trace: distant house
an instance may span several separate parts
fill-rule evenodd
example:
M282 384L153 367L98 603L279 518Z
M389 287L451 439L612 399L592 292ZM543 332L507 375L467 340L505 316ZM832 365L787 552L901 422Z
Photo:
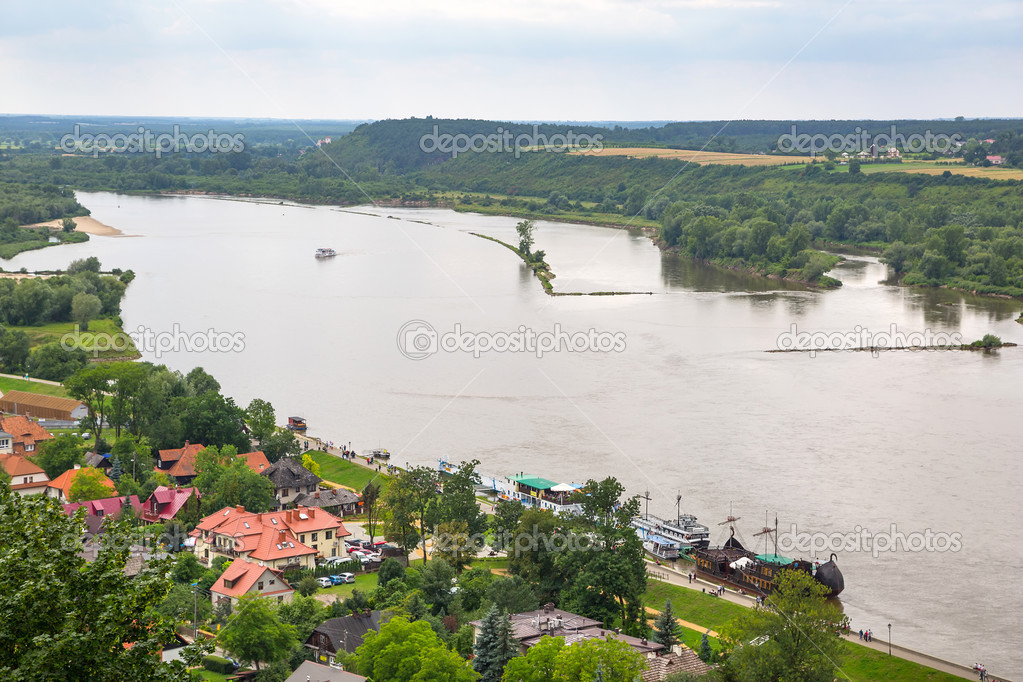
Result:
M21 495L45 494L50 481L44 470L25 456L10 454L0 454L0 466L11 478L10 486L13 491ZM0 444L11 435L0 432Z
M277 603L290 603L295 592L279 572L257 563L244 560L234 560L210 589L212 603L215 607L222 602L229 600L234 607L239 598L245 595L255 595L268 598Z
M304 661L284 682L364 682L368 679L360 675L310 661Z
M88 410L84 403L71 399L13 390L0 396L0 412L33 417L39 419L48 419L70 421L76 421L88 416Z
M244 459L246 463L255 473L260 474L269 469L271 465L263 451L256 451L254 452L239 454L238 458Z
M339 652L352 653L362 644L364 636L371 631L379 631L382 611L370 611L327 620L315 628L305 643L305 647L314 650L319 661L334 664L335 658Z
M193 495L200 501L201 495L197 489L192 487L182 488L170 488L161 485L157 487L143 505L141 518L146 523L164 523L174 518Z
M199 562L209 566L214 557L243 558L261 562L271 568L286 570L301 568L314 569L316 557L345 556L346 552L341 539L352 534L344 528L341 520L321 509L304 507L275 512L255 513L245 511L243 506L227 507L204 518L189 535L195 540L194 550Z
M10 416L8 417L0 417L0 454L32 455L36 453L38 445L55 437L37 423L23 416Z
M101 454L94 452L92 453L88 453L85 457L85 462L86 466L93 467L101 469L109 476L112 465L109 454Z
M693 676L703 676L710 672L710 666L701 660L693 650L683 645L675 645L669 653L662 655L648 654L645 663L645 668L641 675L642 682L660 682L670 675L674 675L678 673L683 673Z
M194 467L196 455L206 447L200 444L192 444L185 440L184 447L176 449L159 450L157 456L156 471L165 473L181 485L190 484L196 475Z
M988 155L985 159L993 165L1003 165L1004 161L1003 157L999 155Z
M296 496L293 501L297 506L316 507L323 508L335 514L346 516L362 513L361 496L353 491L343 488L338 489L318 490L311 493L302 493Z
M105 518L109 516L116 516L122 512L131 515L139 513L143 506L136 495L130 496L117 496L85 502L65 503L63 508L66 515L71 516L80 508L86 509L86 516L93 516L99 518Z
M76 464L74 468L64 472L48 484L46 494L50 497L56 498L63 503L69 502L70 490L75 479L81 472L87 470L98 471L90 467L83 468ZM116 494L116 489L114 483L104 475L101 480L102 485L106 486L112 493Z
M301 463L292 457L283 457L261 474L270 479L274 486L279 508L283 508L291 504L295 504L297 497L305 493L314 493L322 479L303 467Z
M658 654L664 650L663 645L646 639L621 634L604 628L601 622L556 608L551 604L547 604L542 608L535 611L508 615L513 635L520 645L520 653L524 654L544 636L563 637L567 645L598 638L608 639L614 638L624 642L643 655ZM474 640L480 635L481 621L477 620L470 623L474 629Z

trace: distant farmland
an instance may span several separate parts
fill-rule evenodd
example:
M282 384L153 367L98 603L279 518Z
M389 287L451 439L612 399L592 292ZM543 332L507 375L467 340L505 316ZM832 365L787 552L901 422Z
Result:
M627 156L635 158L657 157L675 159L703 164L759 166L790 164L802 164L812 161L809 156L790 156L755 154L714 152L691 150L659 148L629 147L606 147L599 151L573 152L587 155L610 156Z
M1023 169L1011 168L1006 168L998 166L980 167L961 164L939 163L928 161L914 161L908 160L901 163L891 164L861 164L861 172L866 173L892 172L917 173L931 175L940 175L947 171L960 175L998 180L1023 180Z

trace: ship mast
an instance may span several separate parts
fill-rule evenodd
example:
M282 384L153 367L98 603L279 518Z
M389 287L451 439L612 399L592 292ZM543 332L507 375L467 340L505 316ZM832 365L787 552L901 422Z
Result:
M742 518L733 516L732 511L732 505L730 501L730 511L728 516L725 521L719 523L718 525L721 526L732 524L736 521L740 520Z
M776 513L774 529L767 525L768 521L768 514L765 510L765 526L758 532L754 534L754 537L766 535L774 535L774 554L777 558L778 544L778 519ZM767 544L765 540L765 552L766 554Z
M682 497L679 490L676 497L676 521L678 526L680 527L682 526L681 521L681 517L680 504Z
M648 490L644 492L644 493L640 498L646 500L644 520L649 519L649 502L651 498Z

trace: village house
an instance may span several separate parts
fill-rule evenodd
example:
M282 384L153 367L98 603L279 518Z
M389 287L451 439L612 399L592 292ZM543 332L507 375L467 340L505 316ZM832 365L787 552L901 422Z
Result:
M217 556L224 556L231 559L244 558L264 563L268 567L283 570L299 568L313 569L317 557L347 556L342 539L351 534L337 517L313 506L275 512L255 513L245 511L243 506L225 508L203 519L189 535L195 540L194 551L201 564L208 565Z
M80 401L71 399L13 390L5 393L0 398L0 412L33 417L39 419L47 419L67 421L77 421L84 418L88 415L87 407Z
M338 652L351 654L362 644L364 636L371 631L379 631L382 611L366 611L343 617L329 619L315 628L305 643L305 647L316 652L317 660L334 666Z
M36 454L38 445L43 442L53 439L53 435L37 423L23 416L0 417L0 454L31 455Z
M512 634L519 643L520 651L523 655L544 636L563 637L568 645L594 638L615 638L628 644L635 650L644 655L661 652L664 648L661 644L645 639L621 634L613 630L604 629L601 622L556 608L553 604L546 604L540 610L508 615L511 624ZM474 629L474 641L479 636L482 621L478 620L470 622Z
M84 468L76 464L74 468L66 471L50 482L47 487L46 494L50 497L57 498L60 502L65 503L70 502L70 491L76 477L83 471L103 471L88 467ZM101 484L109 489L111 493L116 494L116 489L114 483L104 475L101 478Z
M117 496L84 502L68 503L63 504L64 513L69 516L73 516L78 509L85 508L87 517L94 517L102 519L111 516L116 516L123 513L130 516L139 514L142 508L142 504L136 494L129 496Z
M10 488L21 495L45 494L50 481L44 470L25 456L10 454L0 454L0 465L10 478ZM11 434L0 433L0 444Z
M255 595L269 599L277 603L290 603L294 593L293 588L285 581L280 572L250 561L234 560L210 589L212 603L214 607L228 600L234 608L240 597L247 595Z
M278 502L278 508L283 508L295 504L298 497L306 493L315 493L322 479L303 467L301 463L292 457L283 457L261 474L270 479L275 489L275 496Z
M165 523L175 517L185 506L189 499L194 496L197 502L201 500L201 495L195 487L179 488L170 488L161 485L156 488L142 506L141 520L146 523Z
M999 155L986 155L986 160L992 164L990 165L1003 165L1004 161L1003 157Z
M343 488L319 490L311 493L302 493L294 498L295 506L319 507L335 515L349 516L361 513L363 508L360 495L350 490Z
M195 467L196 456L205 449L204 445L191 443L186 441L183 447L178 449L160 450L157 457L156 471L164 472L179 485L187 485L191 483L197 474ZM260 451L237 454L238 459L243 459L248 467L256 473L261 474L270 468L270 464L264 452Z

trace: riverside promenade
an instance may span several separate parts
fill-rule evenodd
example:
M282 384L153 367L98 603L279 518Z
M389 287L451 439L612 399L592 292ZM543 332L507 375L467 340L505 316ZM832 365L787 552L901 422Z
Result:
M897 657L965 679L977 680L980 676L972 668L892 643L891 647L892 655ZM696 577L690 585L688 578L689 571L693 570L687 562L688 570L684 571L662 564L658 565L648 559L647 564L648 577L666 582L672 585L694 590L710 592L719 588L718 584ZM850 634L842 636L849 641L887 654L889 645L887 639L882 640L879 636L871 642L864 642L858 638L858 628L850 625ZM757 602L754 596L739 593L730 587L726 587L724 593L719 598L752 609ZM986 679L990 682L1011 682L1008 678L1000 677L989 672Z

